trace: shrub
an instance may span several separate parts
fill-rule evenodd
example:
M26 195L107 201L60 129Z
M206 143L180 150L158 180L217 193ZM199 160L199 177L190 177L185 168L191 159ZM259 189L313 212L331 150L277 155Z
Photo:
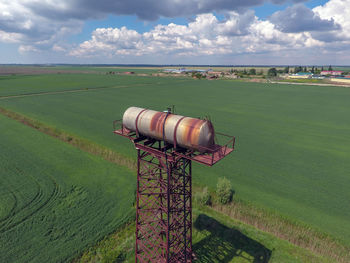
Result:
M234 191L233 190L231 186L231 182L227 179L225 177L223 178L219 178L218 180L216 192L217 195L220 203L222 204L226 204L232 201Z
M277 72L276 68L270 68L268 71L267 75L271 77L277 76Z
M195 195L195 197L196 201L202 205L211 205L211 196L209 192L207 187L206 187L201 191L203 192L197 192Z

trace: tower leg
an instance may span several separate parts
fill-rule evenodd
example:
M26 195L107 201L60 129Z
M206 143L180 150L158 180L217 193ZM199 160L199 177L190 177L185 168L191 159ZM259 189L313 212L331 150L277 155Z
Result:
M169 188L170 194L170 205L169 209L170 213L169 236L170 236L169 243L169 262L186 262L184 263L192 262L192 213L191 190L191 161L184 158L182 158L172 163L171 183Z
M191 161L184 158L174 159L166 161L165 156L156 156L149 152L138 150L137 198L136 227L136 241L135 262L183 262L185 263L192 262L192 216L191 187Z

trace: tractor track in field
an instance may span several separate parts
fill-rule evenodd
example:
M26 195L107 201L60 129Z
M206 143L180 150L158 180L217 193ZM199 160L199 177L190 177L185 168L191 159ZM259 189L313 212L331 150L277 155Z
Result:
M1 99L19 98L24 97L38 96L45 95L51 95L58 94L71 93L84 92L98 90L104 89L121 88L127 88L130 86L113 86L111 87L104 87L90 88L86 88L70 90L59 91L45 92L31 93L14 95L2 96L0 96L0 100Z
M133 85L129 86L128 85L114 86L108 86L89 88L84 88L69 90L58 91L46 92L28 93L24 94L10 95L0 96L0 100L5 99L17 98L26 97L36 96L47 95L51 95L69 93L85 92L106 89L110 89L129 88L143 86L150 86L156 84L162 84L158 82L158 83L138 84Z
M61 189L59 185L52 176L48 176L48 177L53 185L53 189L45 201L46 194L43 189L47 188L39 183L39 181L33 177L32 178L37 186L38 188L36 195L32 199L31 201L22 207L17 211L15 211L18 202L15 194L13 193L16 200L16 206L11 209L11 213L6 216L6 218L2 219L0 222L2 222L2 226L0 226L0 233L5 233L18 226L28 220L40 211L48 207L53 202L54 202L61 192ZM22 216L21 214L26 212L24 210L30 210L29 213ZM16 215L19 215L19 219L16 221Z
M14 210L16 209L18 202L17 196L15 194L13 190L9 189L8 190L13 198L14 199L14 203L12 207L6 216L5 216L1 219L0 220L0 226L1 224L1 223L6 221L7 220L15 214Z

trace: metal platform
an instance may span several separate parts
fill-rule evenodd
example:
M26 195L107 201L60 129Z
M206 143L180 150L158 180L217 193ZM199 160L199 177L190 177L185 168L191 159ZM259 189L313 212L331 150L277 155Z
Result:
M235 142L235 138L236 137L216 132L216 136L220 136L220 138L227 141L222 145L216 144L211 148L206 148L202 147L201 152L197 151L185 149L180 147L175 148L173 144L166 144L161 148L155 148L151 146L156 140L141 135L137 136L135 132L129 130L123 127L121 120L117 120L113 122L114 129L114 133L126 137L134 143L136 149L140 149L151 152L157 156L163 156L165 151L170 159L179 157L180 158L185 158L208 166L212 166L225 157L231 153L234 149Z

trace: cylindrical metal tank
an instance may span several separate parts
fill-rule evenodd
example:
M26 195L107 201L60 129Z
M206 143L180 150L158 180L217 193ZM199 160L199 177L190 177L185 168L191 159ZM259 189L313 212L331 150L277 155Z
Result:
M163 140L163 124L164 126L164 140L169 143L186 148L197 150L201 152L204 152L211 148L214 144L214 129L212 123L207 120L202 120L195 118L186 117L169 113L167 117L167 112L160 112L137 107L130 107L125 112L123 116L123 123L124 127L141 135L147 136L159 140Z

